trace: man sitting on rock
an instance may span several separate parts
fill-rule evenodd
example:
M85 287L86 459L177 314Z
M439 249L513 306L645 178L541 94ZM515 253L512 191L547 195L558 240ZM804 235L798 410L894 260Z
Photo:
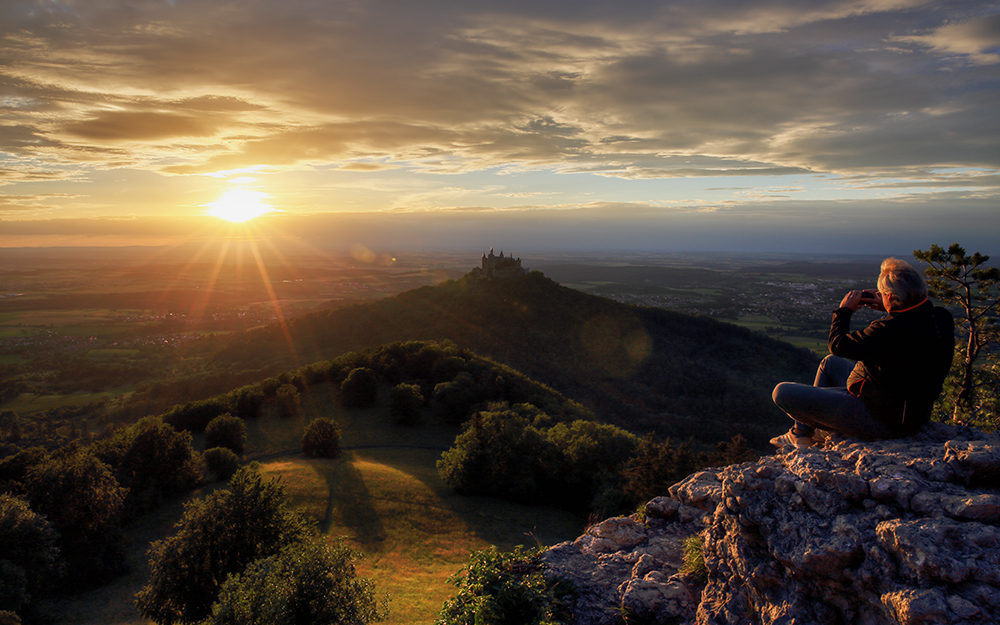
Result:
M911 435L929 420L932 408L951 365L954 351L954 321L946 309L934 306L927 300L927 287L921 274L904 261L889 257L882 263L876 292L851 290L834 313L829 338L829 354L820 364L813 386L788 382L778 383L772 394L774 402L794 420L790 431L771 440L774 446L808 447L813 445L816 429L822 429L865 440L893 438ZM850 333L850 316L863 305L887 314L862 330Z

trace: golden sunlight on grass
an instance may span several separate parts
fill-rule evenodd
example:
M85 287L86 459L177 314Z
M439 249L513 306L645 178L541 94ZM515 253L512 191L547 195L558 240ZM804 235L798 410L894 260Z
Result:
M536 531L541 542L549 544L579 535L584 521L565 512L543 508L530 508L490 498L457 496L439 478L433 465L440 452L430 450L387 447L347 452L337 460L311 460L299 458L269 462L262 466L262 473L269 477L280 476L294 505L315 520L327 535L345 537L348 544L366 554L358 564L359 573L374 580L377 593L388 593L391 598L388 625L421 625L433 622L445 601L453 597L458 590L446 580L466 565L470 552L495 544L506 550L517 544L534 545Z
M218 200L210 204L211 208L208 214L232 222L245 222L272 211L272 207L262 201L268 196L261 192L242 189L234 189L227 192Z

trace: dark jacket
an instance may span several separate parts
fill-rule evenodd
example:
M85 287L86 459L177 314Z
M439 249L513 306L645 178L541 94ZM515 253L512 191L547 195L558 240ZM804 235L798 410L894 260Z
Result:
M829 338L829 348L832 354L858 361L848 380L848 390L863 400L877 419L900 435L909 435L929 420L933 404L942 389L943 382L951 367L954 351L954 322L949 312L925 300L916 306L899 311L892 311L863 330L850 333L851 309L844 307L834 312Z

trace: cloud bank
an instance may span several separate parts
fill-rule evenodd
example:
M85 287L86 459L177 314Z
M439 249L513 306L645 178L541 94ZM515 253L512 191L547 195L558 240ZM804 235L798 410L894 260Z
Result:
M175 181L171 201L183 211L202 204L194 179L248 171L275 179L300 212L453 208L456 194L468 197L464 209L518 207L499 198L545 197L539 208L639 202L726 207L770 200L754 210L772 227L783 218L770 186L784 187L787 200L812 200L813 216L840 202L868 201L872 211L885 210L885 200L923 207L941 221L949 210L1000 212L996 184L1000 163L1000 3L976 1L924 2L913 0L709 0L698 2L547 2L344 0L201 0L32 0L0 4L0 220L7 221L163 214L165 196L149 204L120 200L121 186L145 185L149 175ZM607 207L597 215L612 229L620 214ZM949 206L933 193L944 184L954 190ZM753 191L723 192L743 178ZM582 192L575 180L608 180ZM884 211L883 229L897 215Z

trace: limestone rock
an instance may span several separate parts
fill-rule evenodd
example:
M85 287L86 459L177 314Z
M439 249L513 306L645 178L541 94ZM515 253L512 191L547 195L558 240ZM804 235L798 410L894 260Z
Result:
M927 623L965 625L995 623L1000 610L1000 434L930 423L922 432L910 438L875 442L830 437L822 448L785 450L754 462L702 471L685 479L645 506L645 521L630 517L610 519L591 527L582 538L552 547L545 555L549 575L571 582L576 591L570 607L576 625L612 625L628 614L641 622L669 622L705 625L837 623L867 625ZM709 577L703 584L680 572L685 537L700 536Z

